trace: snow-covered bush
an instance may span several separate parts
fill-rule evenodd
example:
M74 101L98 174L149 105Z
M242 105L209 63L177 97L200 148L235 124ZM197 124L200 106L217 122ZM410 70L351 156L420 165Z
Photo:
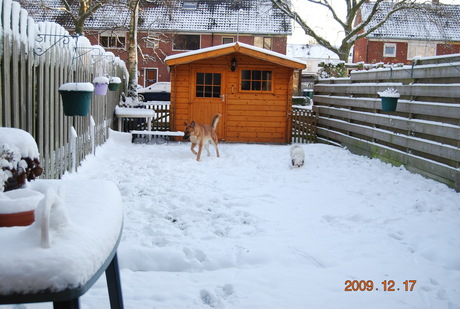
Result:
M380 92L376 92L378 93L380 97L397 98L401 97L397 89L389 87L384 91Z
M0 192L14 189L22 187L27 181L31 181L42 174L43 170L40 164L39 159L38 148L32 136L27 132L19 129L9 128L0 128Z
M322 79L334 77L346 77L348 73L347 72L347 68L345 64L345 62L341 61L335 62L329 61L327 62L322 62L318 65L322 68L318 70L318 75L320 79Z

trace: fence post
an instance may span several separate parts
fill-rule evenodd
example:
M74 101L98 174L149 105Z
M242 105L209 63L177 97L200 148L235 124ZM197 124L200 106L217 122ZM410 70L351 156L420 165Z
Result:
M94 156L95 154L95 122L92 116L90 116L90 132L91 148L91 152Z
M70 132L70 147L71 163L71 167L70 172L73 173L76 171L76 167L77 155L76 153L77 149L77 133L74 127L72 125Z

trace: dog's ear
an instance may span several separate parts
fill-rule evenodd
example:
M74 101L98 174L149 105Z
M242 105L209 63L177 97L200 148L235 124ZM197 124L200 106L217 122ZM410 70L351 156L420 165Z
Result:
M187 121L184 121L184 125L187 126L188 126L188 125Z
M190 123L190 127L193 128L195 127L195 121L193 121Z

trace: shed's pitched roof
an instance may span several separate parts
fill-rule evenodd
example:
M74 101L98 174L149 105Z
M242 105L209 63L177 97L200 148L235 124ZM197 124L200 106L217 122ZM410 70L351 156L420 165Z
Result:
M430 4L425 4L417 8L398 11L381 27L368 36L368 38L385 38L411 40L422 40L426 41L439 40L443 41L456 42L460 41L460 5ZM392 2L382 2L379 6L380 10L367 28L371 27L382 20L393 4ZM375 3L365 3L361 11L364 20L368 17Z
M225 44L182 53L166 57L165 61L168 66L183 64L205 59L217 57L237 52L246 55L280 65L297 69L306 69L306 64L302 61L298 60L279 53L239 42L235 42L233 43Z
M149 30L159 32L228 33L255 34L288 35L292 34L291 19L273 6L270 0L206 0L186 1L186 3L196 2L196 9L183 8L184 0L179 0L170 8L160 6L163 2L159 0L160 5L147 4L141 7L139 14L139 31ZM127 27L129 20L129 11L126 5L114 0L113 4L105 6L97 10L85 23L85 29L97 30ZM36 21L54 21L71 30L74 26L68 14L62 11L46 9L41 2L45 3L49 8L57 8L62 7L61 0L49 0L37 1L21 0L22 5ZM77 6L79 2L75 1L73 5Z

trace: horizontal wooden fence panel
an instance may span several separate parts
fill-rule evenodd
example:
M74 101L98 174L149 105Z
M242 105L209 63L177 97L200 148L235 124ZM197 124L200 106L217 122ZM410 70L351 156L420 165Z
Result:
M458 72L460 69L460 62L453 62L455 63L440 64L436 66L431 65L425 65L415 66L412 68L397 70L399 69L383 69L360 73L352 74L352 82L367 81L371 80L376 82L380 81L399 80L406 80L410 79L419 80L429 79L431 80L440 79L444 80L448 78L458 78Z
M345 132L354 133L367 137L372 140L377 140L383 142L390 143L394 145L413 150L415 150L450 160L455 161L452 163L455 167L460 160L460 149L456 147L434 142L427 140L414 138L410 136L407 136L368 126L355 124L340 120L320 117L320 122L329 127L334 127Z
M433 136L434 139L439 138L448 138L457 141L460 134L460 126L450 125L451 124L416 120L418 119L409 119L407 118L382 114L375 114L338 108L321 106L319 108L321 114L327 114L335 117L367 123L371 123L377 126L381 126L390 127L395 129L406 130L410 133L422 133ZM460 104L458 107L460 112Z
M397 89L402 97L409 97L414 100L418 97L428 97L440 99L446 99L460 98L460 84L449 84L445 85L435 84L424 84L402 85L398 83L376 83L368 82L370 83L347 84L343 85L333 84L319 84L315 85L315 91L325 94L333 95L338 94L344 94L356 96L361 95L378 96L377 92L382 92L389 87Z
M447 118L451 119L454 123L458 123L456 119L460 119L460 104L438 103L398 99L397 112L400 113L414 114L428 116L434 116ZM315 102L321 102L321 104L326 104L332 106L338 106L346 108L361 109L367 109L376 111L380 111L381 107L381 98L365 98L345 96L315 95Z
M396 165L403 165L410 170L445 183L460 192L460 54L449 57L432 58L429 62L422 61L420 65L406 66L399 68L352 72L350 78L320 80L314 87L314 110L318 113L317 132L318 141L344 146L354 152L378 158ZM400 95L395 111L383 111L379 93L389 87L397 89Z
M338 145L346 145L347 149L354 153L380 159L385 162L398 166L403 165L410 171L421 174L425 176L446 184L453 187L460 180L458 170L454 169L451 167L432 160L427 160L422 157L416 156L393 148L363 140L336 131L318 127L317 134L323 138L326 137L331 140L336 141L331 144Z

